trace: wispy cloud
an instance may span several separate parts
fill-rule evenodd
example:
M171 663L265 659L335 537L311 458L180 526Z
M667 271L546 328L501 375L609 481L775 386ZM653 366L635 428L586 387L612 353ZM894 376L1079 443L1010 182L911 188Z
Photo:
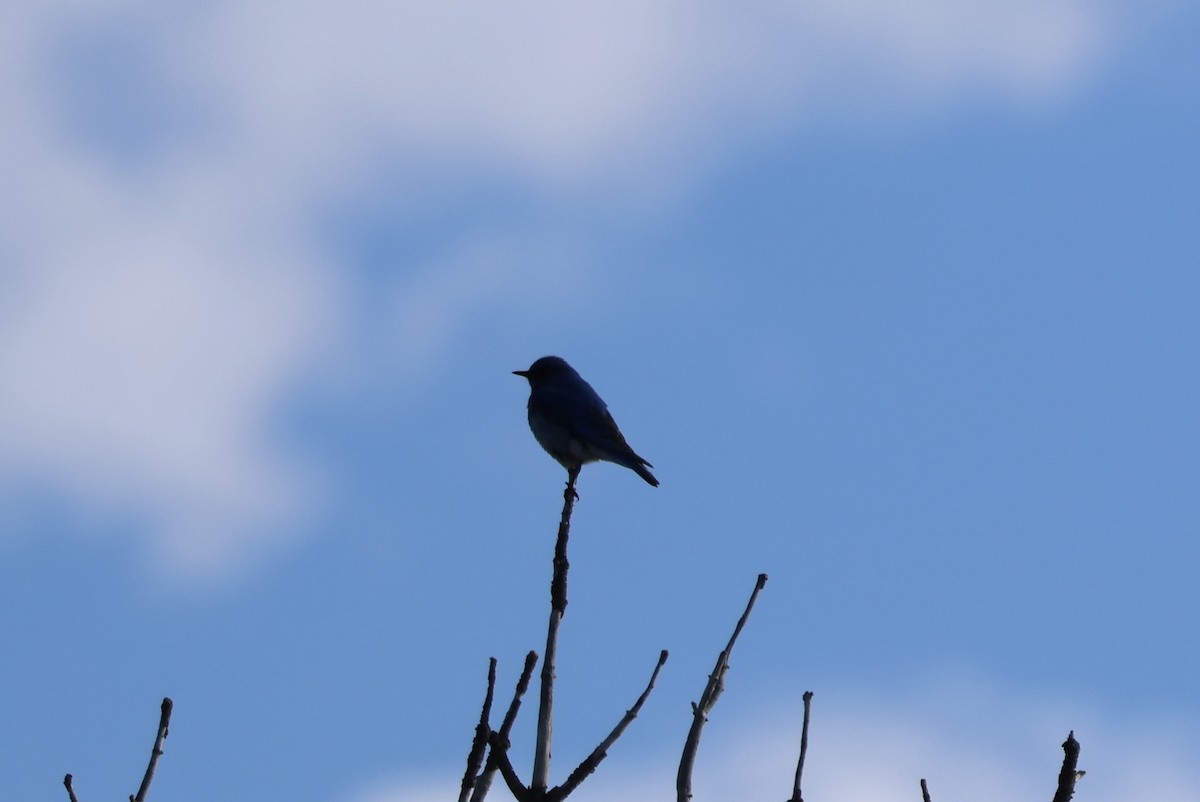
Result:
M1030 98L1071 84L1103 55L1112 26L1100 6L1069 0L959 3L929 0L899 7L877 0L725 6L682 3L486 4L322 2L193 4L127 0L100 8L71 2L9 2L0 13L0 164L7 190L0 204L0 436L3 476L40 483L96 510L143 518L165 563L188 573L218 572L275 539L303 508L304 478L269 434L271 413L299 375L315 370L346 342L343 273L308 233L318 204L367 183L380 162L409 164L465 181L478 170L554 194L617 188L635 195L692 171L697 154L736 141L744 132L792 126L841 104L868 104L883 97L942 102L981 92ZM400 281L399 354L421 364L474 308L535 290L541 266L458 251L411 268ZM561 243L517 242L521 233L499 237L508 253L544 253ZM587 263L568 253L561 263Z

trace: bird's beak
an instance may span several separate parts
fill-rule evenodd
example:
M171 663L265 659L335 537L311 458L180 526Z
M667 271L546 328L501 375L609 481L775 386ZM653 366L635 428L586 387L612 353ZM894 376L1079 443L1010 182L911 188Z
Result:
M528 370L517 370L511 372L514 374L523 377L528 378Z

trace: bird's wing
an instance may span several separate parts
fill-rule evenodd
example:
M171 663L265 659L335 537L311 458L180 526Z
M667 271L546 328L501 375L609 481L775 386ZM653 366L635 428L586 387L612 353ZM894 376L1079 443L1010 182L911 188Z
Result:
M639 455L630 447L609 411L605 408L602 414L593 419L589 417L590 431L594 442L601 442L610 450L613 457L619 457L616 461L629 467L639 464L650 465L647 461Z
M582 387L574 387L568 390L544 386L535 390L537 408L541 415L550 422L564 429L577 439L605 450L621 464L649 464L629 446L604 402L588 384L584 383Z
M566 430L574 437L590 442L609 443L624 443L623 439L602 399L587 385L581 382L580 385L564 388L552 386L541 386L534 391L532 401L544 418Z

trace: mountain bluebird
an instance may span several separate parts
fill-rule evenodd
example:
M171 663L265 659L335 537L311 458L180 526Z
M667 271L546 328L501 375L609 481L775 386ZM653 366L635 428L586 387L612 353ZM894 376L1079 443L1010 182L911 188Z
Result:
M528 408L529 425L538 443L568 471L576 471L584 464L601 460L612 462L631 469L654 487L660 483L647 469L651 465L630 448L603 401L589 384L564 360L556 356L547 356L536 360L528 370L512 371L517 375L525 377L531 386Z

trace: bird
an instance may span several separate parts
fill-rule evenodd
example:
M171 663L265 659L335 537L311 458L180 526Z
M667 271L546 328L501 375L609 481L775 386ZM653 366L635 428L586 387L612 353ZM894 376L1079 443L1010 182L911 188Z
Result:
M570 473L576 472L585 464L597 461L608 461L631 469L652 486L659 487L659 482L647 468L654 467L629 446L604 402L591 386L562 357L545 356L538 359L526 370L512 371L528 380L531 390L527 407L529 425L538 443Z

